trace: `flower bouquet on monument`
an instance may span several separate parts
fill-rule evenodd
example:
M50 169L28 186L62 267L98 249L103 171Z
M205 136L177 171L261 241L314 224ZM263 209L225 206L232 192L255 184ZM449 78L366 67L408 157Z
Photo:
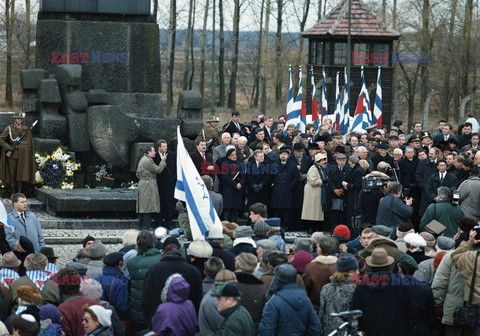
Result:
M67 147L59 147L49 154L41 153L35 153L35 158L37 169L35 177L37 186L40 187L49 188L74 189L74 176L75 172L79 171L81 167L80 163L76 162L75 160L71 159L71 155L67 154Z

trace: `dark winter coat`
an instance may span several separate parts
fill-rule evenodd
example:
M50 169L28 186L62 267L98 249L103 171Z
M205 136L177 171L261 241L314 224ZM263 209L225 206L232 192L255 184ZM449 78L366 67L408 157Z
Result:
M436 167L436 163L427 158L427 159L423 160L418 163L415 175L416 184L420 187L421 191L421 198L420 202L419 215L422 216L428 206L432 202L429 202L427 197L426 190L427 183L431 175L437 171Z
M288 161L284 164L281 164L280 161L277 161L278 168L278 172L273 178L273 183L270 201L270 207L273 209L291 209L293 206L293 197L295 188L297 183L298 175L298 171L296 165L292 161Z
M256 253L256 249L252 244L246 243L240 243L235 245L228 251L234 254L236 256L243 252L250 253L257 255Z
M313 307L304 290L300 288L294 283L287 283L273 295L264 308L261 321L259 328L259 334L262 336L276 335L281 336L309 335L318 335L321 330L320 321Z
M96 277L96 280L99 281L102 286L103 293L102 294L101 300L106 301L112 305L115 309L119 316L121 320L126 320L128 317L129 306L128 279L124 276L123 272L116 268L110 267L104 267L102 275Z
M381 198L384 197L384 193L379 189L373 189L369 191L362 190L360 194L360 207L362 223L373 225L376 225L376 220L378 209L379 203Z
M147 271L143 287L142 307L143 313L149 324L159 304L162 303L161 294L167 280L173 274L178 273L183 276L190 286L189 298L192 302L198 312L203 293L202 282L202 276L198 270L193 266L185 262L183 257L180 252L175 250L163 256L161 260Z
M395 232L396 228L399 224L407 222L411 222L411 217L413 213L413 207L407 205L398 197L396 197L392 194L387 194L379 203L376 221L376 225L384 225L393 229L393 232Z
M219 243L215 242L209 242L213 249L212 257L213 256L220 258L223 262L225 266L225 268L233 272L235 271L235 254L222 248Z
M365 170L357 163L352 169L348 175L347 175L345 180L348 184L345 193L346 197L347 213L347 219L357 212L358 204L358 196L362 188L362 179L365 174Z
M237 282L238 280L237 286L242 294L242 299L241 303L247 310L249 312L256 330L260 322L262 315L262 311L265 304L265 296L268 289L266 285L262 281L251 274L246 273L242 272L236 272Z
M62 318L61 323L65 335L78 336L84 336L84 329L82 323L82 319L84 314L83 309L83 305L97 305L98 303L94 298L84 297L83 293L78 292L64 297L62 303L58 307L59 312Z
M195 308L192 302L188 299L190 286L186 280L179 274L173 274L168 278L162 291L161 298L163 303L158 306L152 320L152 329L157 335L174 336L190 336L195 334L198 323Z
M292 153L289 158L289 161L292 161L296 166L300 166L300 170L298 172L299 177L296 184L293 192L294 192L295 197L293 198L293 202L292 206L297 209L302 208L304 197L304 189L306 182L306 175L311 165L311 162L308 156L304 154L300 160L300 161L296 158L294 153ZM303 180L302 178L303 175Z
M400 336L409 335L413 335L411 328L413 318L412 301L408 291L408 286L395 285L391 285L392 273L388 272L378 272L370 274L370 280L372 275L387 275L389 278L388 284L382 284L384 281L372 280L372 284L362 285L357 285L353 295L351 307L352 310L360 310L364 313L359 319L359 329L369 335Z
M224 209L239 209L239 210L243 208L242 199L243 201L243 190L245 186L246 182L246 178L244 164L239 161L233 161L227 158L222 164L222 174L219 175L222 181L222 187L223 205ZM239 182L243 188L237 191L236 186ZM224 173L225 166L227 169Z
M270 192L273 175L275 171L270 171L273 167L265 162L261 163L258 168L254 157L251 157L249 161L246 166L247 178L248 202L247 207L255 203L260 202L267 205L270 197ZM255 186L261 187L258 191L255 190Z
M225 318L215 335L220 336L252 336L256 335L251 316L247 310L240 303L219 313Z
M328 182L329 189L328 198L327 203L328 201L328 207L330 207L332 198L342 198L346 203L347 197L345 194L341 197L338 197L332 192L336 189L343 189L342 183L346 178L352 169L346 165L340 170L338 165L335 163L329 166L328 170L329 184Z
M177 179L176 174L176 154L171 151L167 152L166 166L160 174L157 174L157 183L160 200L161 213L162 217L167 218L173 218L175 215L175 209L176 201L173 196ZM161 160L160 155L157 150L154 159L155 164L160 164Z
M206 167L212 164L213 160L212 155L208 153L205 153L205 161L202 156L197 149L195 151L190 153L190 156L197 170L200 175L204 175Z
M305 271L303 277L307 294L316 310L318 311L320 304L320 294L322 289L324 285L330 282L330 276L336 271L336 266L337 256L327 256L319 255L311 262L305 267Z
M458 186L458 181L455 175L451 173L447 172L446 173L442 181L440 181L440 177L438 171L437 173L432 174L429 179L426 186L427 201L431 204L433 200L437 195L437 189L442 186L449 188L451 191L455 190Z
M405 158L399 161L398 166L400 170L399 175L400 182L404 188L408 188L412 189L416 187L415 175L416 171L419 161L417 157L413 157L412 161L407 158Z
M371 159L375 169L377 168L379 162L385 162L393 166L393 158L387 153L385 157L380 156L378 153L371 157Z
M137 323L147 323L146 317L143 315L142 306L142 291L144 284L145 276L149 268L156 264L160 261L161 257L159 250L151 248L143 253L134 257L128 261L127 266L130 277L130 318Z

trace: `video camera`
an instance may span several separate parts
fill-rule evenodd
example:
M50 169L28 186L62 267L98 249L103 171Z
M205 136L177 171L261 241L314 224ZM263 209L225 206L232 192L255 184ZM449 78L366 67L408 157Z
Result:
M460 194L459 190L454 190L452 193L452 204L455 205L459 205L460 201Z
M373 190L380 190L384 188L388 183L390 180L383 177L370 176L368 177L363 177L362 182L362 188L363 192L369 192Z

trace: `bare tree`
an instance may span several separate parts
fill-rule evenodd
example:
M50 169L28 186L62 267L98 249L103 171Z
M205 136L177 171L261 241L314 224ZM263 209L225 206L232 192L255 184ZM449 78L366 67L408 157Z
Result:
M263 32L263 41L262 56L261 69L260 74L261 78L260 82L261 86L261 100L260 111L264 114L266 113L267 95L267 68L268 44L269 22L271 6L271 0L266 0L265 18L265 22Z
M469 79L470 69L471 55L470 57L471 39L472 20L473 12L473 0L467 0L465 8L465 18L464 22L462 38L463 46L463 64L462 92L463 96L468 95L469 93L468 81Z
M219 97L218 106L223 107L225 104L225 80L224 69L225 49L224 26L223 2L224 0L218 0L219 12L219 57L218 61L219 73Z
M317 21L320 21L322 17L322 0L318 0L318 6Z
M195 73L195 62L193 42L194 35L196 6L196 2L197 1L193 0L193 10L192 23L190 29L191 30L190 35L191 36L190 41L190 47L191 67L190 76L188 82L188 90L192 90L193 88L193 81Z
M275 66L276 70L275 77L275 99L276 107L278 107L281 102L283 98L282 91L283 75L283 55L282 35L283 15L282 17L283 10L284 0L277 0L277 26L275 46L276 51L275 56Z
M301 32L305 30L305 27L308 16L310 5L310 0L306 0L303 5L302 18L301 16L300 25L300 30ZM297 54L296 62L298 65L302 63L302 58L304 53L303 46L304 48L304 43L303 38L299 38L299 46ZM326 0L325 1L325 6L326 4Z
M182 85L182 89L185 90L188 88L189 73L190 69L189 64L191 47L192 43L193 43L192 38L193 33L192 28L193 23L192 22L193 10L194 2L195 1L191 0L189 2L189 11L188 16L187 33L185 46L184 53L184 71Z
M25 62L25 66L28 70L31 66L30 54L31 32L31 25L30 18L31 12L30 14L31 9L30 0L25 0L26 11L25 16L25 31L26 37Z
M453 93L451 89L451 69L453 64L452 60L453 52L453 39L455 27L455 20L457 9L457 0L451 0L450 5L450 16L448 28L447 45L447 55L443 60L444 68L443 91L442 98L444 107L445 107L442 111L442 117L448 120L449 108L450 104Z
M170 0L170 15L169 24L168 49L168 60L167 73L168 77L167 82L167 107L169 108L173 106L173 78L174 74L175 54L176 27L176 0Z
M386 23L386 14L387 4L386 0L382 0L382 19L383 23Z
M240 0L234 0L234 6L233 29L232 54L232 66L229 87L228 106L233 112L236 108L236 97L237 91L236 86L238 66L238 60L239 38L239 34L240 12Z
M200 80L199 89L202 96L203 97L204 96L205 80L205 49L207 33L208 14L209 10L209 5L210 1L209 0L205 0L204 18L202 30L202 33L200 49Z
M5 22L7 37L7 52L6 75L6 82L5 101L8 107L13 107L12 76L12 60L13 38L13 25L15 14L15 0L6 0L5 11Z
M252 107L258 107L260 91L260 75L262 58L263 34L263 21L265 4L265 0L261 1L260 23L260 27L258 35L257 55L256 62L256 70L254 73L254 83L252 91Z

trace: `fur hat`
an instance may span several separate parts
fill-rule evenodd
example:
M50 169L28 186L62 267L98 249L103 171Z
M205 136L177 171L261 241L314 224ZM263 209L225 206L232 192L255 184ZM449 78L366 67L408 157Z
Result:
M224 283L228 283L237 282L237 279L235 273L229 270L220 270L215 277L215 282L213 282L217 285Z
M203 258L207 259L211 257L213 252L213 249L211 245L207 242L203 240L195 240L189 244L187 251L187 255L198 258Z
M257 266L258 262L258 258L254 255L250 253L243 252L241 253L235 257L235 262L236 268L246 273L253 273L255 270Z
M24 302L32 304L37 305L41 304L42 300L42 296L40 292L37 288L38 287L27 285L23 285L18 287L17 292L17 297L23 300Z
M406 243L414 247L425 247L427 246L427 242L425 240L420 234L414 233L408 233L404 238L405 243Z
M336 264L336 270L339 272L345 272L353 270L357 270L359 268L357 259L350 255L346 255L348 256L343 256L337 259Z
M404 238L406 234L415 232L413 226L410 224L406 223L402 223L397 227L396 232L398 238Z
M423 233L422 231L419 235L423 237L426 242L427 246L427 247L434 248L436 243L435 237L430 233L425 231Z
M223 233L227 234L230 238L234 238L233 233L234 235L234 231L238 228L238 224L236 223L226 221L222 221L223 231Z
M93 279L87 279L83 281L82 282L80 286L80 292L84 294L84 296L92 298L96 300L99 300L102 296L103 292L102 285L97 280Z

